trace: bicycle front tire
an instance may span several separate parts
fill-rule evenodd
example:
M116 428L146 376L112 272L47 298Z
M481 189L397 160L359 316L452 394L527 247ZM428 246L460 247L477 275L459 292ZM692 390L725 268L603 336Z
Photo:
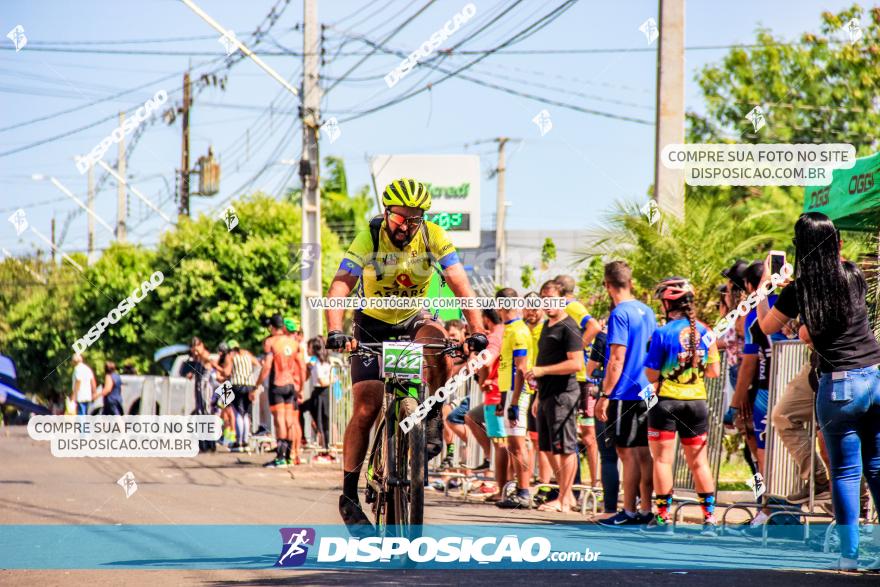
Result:
M409 483L395 487L393 500L395 505L396 521L401 530L401 534L414 538L421 535L421 527L424 521L425 447L425 422L418 422L407 434L398 428L396 435L396 447L395 454L398 478ZM401 399L400 413L402 419L415 413L418 407L418 402L412 398Z

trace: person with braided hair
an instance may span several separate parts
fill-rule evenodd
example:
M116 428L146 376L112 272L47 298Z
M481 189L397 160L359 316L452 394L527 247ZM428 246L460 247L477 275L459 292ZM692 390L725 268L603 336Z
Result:
M672 504L673 466L675 455L675 436L677 432L694 481L704 516L701 534L708 536L717 536L714 513L715 489L707 455L708 408L704 378L720 376L720 358L715 342L707 346L702 337L710 328L697 320L694 307L694 289L687 279L680 277L670 277L661 281L655 288L655 297L661 301L666 317L666 325L654 331L645 363L645 375L652 385L645 390L644 398L649 407L648 418L648 439L653 462L653 482L657 514L643 531L651 533L673 533L669 513Z

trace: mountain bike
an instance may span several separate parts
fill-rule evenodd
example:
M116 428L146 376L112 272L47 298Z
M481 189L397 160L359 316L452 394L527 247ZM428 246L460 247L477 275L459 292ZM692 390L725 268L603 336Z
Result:
M395 340L373 343L360 342L351 355L381 359L381 373L385 386L382 407L368 455L366 502L371 505L379 535L419 537L424 519L424 492L426 468L425 420L415 423L407 433L402 430L400 424L404 419L416 413L419 406L425 401L427 388L424 379L424 350L440 350L439 356L463 356L462 346L454 341L423 344L402 337Z

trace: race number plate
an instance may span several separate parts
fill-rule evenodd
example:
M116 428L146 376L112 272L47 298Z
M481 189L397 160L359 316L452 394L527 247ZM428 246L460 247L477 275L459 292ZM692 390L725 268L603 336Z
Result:
M383 342L383 356L381 374L383 378L395 377L405 379L421 378L423 362L423 351L422 344L407 342Z

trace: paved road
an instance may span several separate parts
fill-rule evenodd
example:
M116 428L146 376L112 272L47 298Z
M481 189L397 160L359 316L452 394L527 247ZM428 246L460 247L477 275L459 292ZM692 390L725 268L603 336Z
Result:
M336 467L324 465L300 466L291 471L261 469L264 455L210 454L191 459L64 459L51 457L47 443L29 439L23 427L2 429L0 444L0 525L7 524L177 524L204 524L296 526L339 523L336 509L341 475ZM496 570L456 571L311 571L303 570L140 570L0 571L0 585L155 585L160 584L221 586L295 584L326 585L402 582L431 585L481 582L514 585L550 580L554 584L581 584L600 574L603 584L704 585L708 582L743 585L752 580L775 585L866 583L878 584L876 576L805 572L737 571L690 571L685 574L668 571L500 571ZM548 513L510 514L488 505L464 503L460 498L429 494L428 522L434 524L495 524L519 521L542 522L583 522L581 515ZM116 481L129 470L135 475L139 490L128 500ZM76 543L61 551L47 556L76 557Z

